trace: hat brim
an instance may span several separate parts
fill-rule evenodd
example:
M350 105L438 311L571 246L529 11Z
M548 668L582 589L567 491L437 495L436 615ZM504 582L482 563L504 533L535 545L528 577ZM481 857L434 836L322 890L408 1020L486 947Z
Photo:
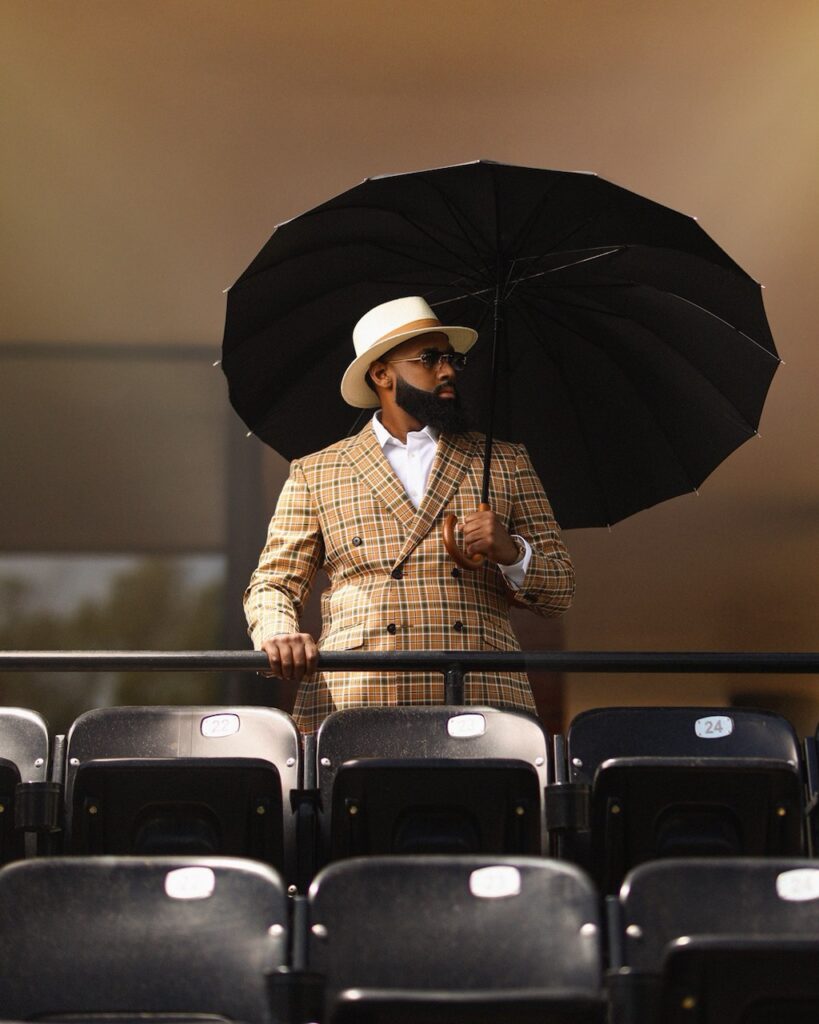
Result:
M341 394L346 403L356 408L377 408L380 404L378 397L366 382L366 374L371 364L383 355L403 342L424 334L435 333L445 333L455 351L465 353L476 343L479 333L468 327L442 325L407 331L376 343L354 360L344 373L341 384Z

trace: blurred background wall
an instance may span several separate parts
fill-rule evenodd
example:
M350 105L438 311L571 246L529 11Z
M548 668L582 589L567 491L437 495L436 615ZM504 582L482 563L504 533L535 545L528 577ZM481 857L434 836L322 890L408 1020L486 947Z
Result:
M517 619L524 646L587 649L816 650L819 646L819 349L813 340L819 313L816 169L819 164L819 8L806 0L701 2L498 0L314 0L138 0L3 0L0 4L1 192L0 413L0 646L7 648L200 648L244 646L241 595L287 466L245 433L229 406L217 360L227 288L277 224L370 175L486 158L536 166L588 170L690 214L766 289L766 308L782 358L756 439L735 453L694 496L676 499L604 531L567 532L580 580L575 605L558 625ZM574 676L538 683L541 708L553 724L587 706L606 703L754 703L782 710L805 732L819 720L816 680L791 678ZM0 681L0 701L39 708L60 728L80 709L98 704L271 698L286 705L289 695L272 684L200 677L6 677Z

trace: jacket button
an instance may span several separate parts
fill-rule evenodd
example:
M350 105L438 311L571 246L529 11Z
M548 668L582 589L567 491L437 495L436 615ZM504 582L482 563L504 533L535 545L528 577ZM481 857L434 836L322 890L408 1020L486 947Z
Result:
M453 629L459 632L463 630L465 625L459 620L453 623Z
M402 579L404 574L402 567L398 567L393 569L391 573L391 577L396 580Z
M352 539L352 544L357 547L361 545L362 543L362 539L358 536L354 536Z
M459 578L461 574L461 573L459 568L456 567L451 570L451 576L455 578Z
M390 623L386 628L386 629L389 634L394 635L397 631L397 627L394 623Z

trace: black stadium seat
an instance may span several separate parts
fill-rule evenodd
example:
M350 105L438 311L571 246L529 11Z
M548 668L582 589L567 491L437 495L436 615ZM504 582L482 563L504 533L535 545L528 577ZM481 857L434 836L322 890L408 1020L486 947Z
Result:
M295 832L290 793L299 787L301 766L299 735L291 718L278 710L261 707L133 707L96 709L84 714L73 723L67 739L65 782L66 792L66 851L78 854L210 855L245 856L269 862L290 877L293 871Z
M468 853L541 854L544 841L543 793L549 777L548 739L539 721L524 713L480 707L406 706L394 708L358 708L332 713L321 726L317 740L317 775L321 801L320 825L324 860L367 854Z
M725 858L654 862L640 866L627 876L620 895L621 918L611 933L613 1024L814 1024L819 1018L819 865L808 859Z
M814 736L805 737L804 744L808 828L812 851L815 855L819 854L819 727Z
M537 858L428 856L406 857L351 858L331 865L318 874L310 890L309 971L324 982L324 1012L317 1017L325 1024L491 1024L558 1024L603 1021L603 1009L598 900L589 879L574 866Z
M798 856L805 852L803 819L804 803L798 740L791 725L782 717L766 711L716 708L606 708L583 712L572 721L567 738L568 776L572 783L589 786L589 832L564 845L564 853L588 867L604 892L615 892L628 869L654 858L701 856Z
M18 708L1 708L0 713L0 864L23 857L25 853L25 834L16 821L19 783L43 783L47 780L49 753L49 738L46 724L40 715L32 711Z
M151 1019L147 1015L177 1021L204 1018L264 1024L273 1020L268 1008L267 975L275 975L285 964L288 935L287 900L280 875L264 864L228 859L78 857L22 861L1 869L0 880L0 1018L22 1020L99 1018L124 1024Z

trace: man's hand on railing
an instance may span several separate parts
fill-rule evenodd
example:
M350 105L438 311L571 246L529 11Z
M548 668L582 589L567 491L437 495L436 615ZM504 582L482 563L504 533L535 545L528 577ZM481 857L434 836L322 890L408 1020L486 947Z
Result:
M260 673L267 677L277 677L298 683L307 675L315 672L318 656L318 649L311 635L307 633L296 633L292 634L279 634L262 642L261 649L269 658L270 672Z

